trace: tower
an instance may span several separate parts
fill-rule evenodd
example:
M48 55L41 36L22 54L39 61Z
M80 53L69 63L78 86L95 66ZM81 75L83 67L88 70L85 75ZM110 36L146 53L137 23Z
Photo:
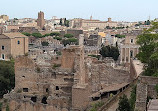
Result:
M111 18L108 18L108 22L111 22Z
M37 25L38 26L42 29L44 28L45 23L44 16L44 12L40 11L38 14Z
M92 14L90 17L90 20L92 20Z

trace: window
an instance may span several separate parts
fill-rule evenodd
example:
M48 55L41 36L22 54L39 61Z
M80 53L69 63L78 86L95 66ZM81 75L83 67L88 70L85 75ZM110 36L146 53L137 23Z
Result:
M133 43L133 39L131 39L131 43Z
M50 89L46 88L46 92L49 92L49 90Z
M2 46L2 50L4 50L4 46Z
M1 57L4 61L5 58L5 54L2 54Z
M23 92L28 92L28 88L23 88Z
M18 39L18 44L20 44L20 41Z
M56 86L56 90L59 90L59 86Z
M36 102L37 101L37 97L31 97L31 101Z
M43 97L41 103L46 104L47 104L47 98L45 97Z
M130 54L131 59L133 56L133 51L131 49Z

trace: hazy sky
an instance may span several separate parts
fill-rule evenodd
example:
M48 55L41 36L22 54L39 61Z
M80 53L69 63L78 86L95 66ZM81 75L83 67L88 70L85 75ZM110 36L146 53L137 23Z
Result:
M53 15L59 17L57 18L64 17L65 17L69 19L74 18L86 18L84 19L90 18L91 14L93 17L93 19L107 20L108 17L110 17L115 21L136 21L147 20L150 14L151 19L158 18L158 0L1 0L0 5L1 3L0 10L0 14L5 14L9 16L11 18L29 18L29 17L33 18L37 18L37 13L42 10L45 14L45 18L47 19L51 19Z

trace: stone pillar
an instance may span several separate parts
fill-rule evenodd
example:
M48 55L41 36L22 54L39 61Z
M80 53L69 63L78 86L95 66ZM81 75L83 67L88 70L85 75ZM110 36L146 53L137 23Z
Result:
M121 51L120 57L120 63L122 63L122 58L123 54L122 56L123 50L123 48L121 48L121 49L120 53Z
M79 36L79 45L82 46L84 45L84 36L85 35L81 34Z
M124 59L125 57L124 62L125 64L126 62L126 49L125 47L125 51L124 54L125 52Z
M131 59L130 54L130 50L132 49L128 48L129 52L128 59L128 63L130 63L130 57Z
M139 52L139 48L137 48L137 55Z

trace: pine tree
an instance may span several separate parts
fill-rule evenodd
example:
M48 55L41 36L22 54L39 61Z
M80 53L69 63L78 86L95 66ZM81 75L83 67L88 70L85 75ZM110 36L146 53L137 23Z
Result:
M119 101L119 105L118 110L121 111L131 111L130 105L128 99L126 95L125 94L121 97L120 97Z

